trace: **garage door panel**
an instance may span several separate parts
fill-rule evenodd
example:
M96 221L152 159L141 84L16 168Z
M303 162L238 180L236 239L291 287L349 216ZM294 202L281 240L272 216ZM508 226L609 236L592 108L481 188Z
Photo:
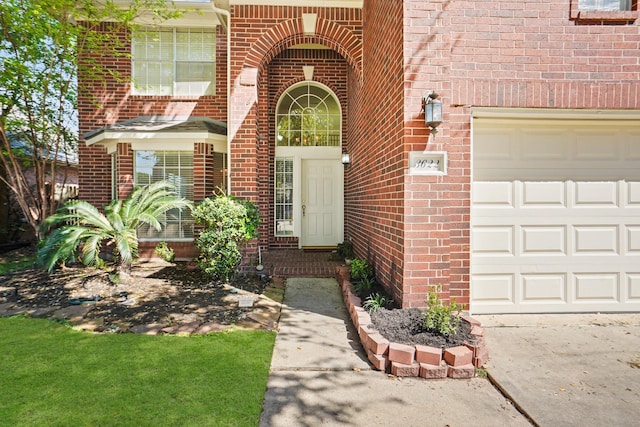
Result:
M618 182L607 181L609 182L574 182L574 202L575 206L597 206L618 207Z
M512 305L516 303L515 294L514 274L478 274L473 277L471 288L471 294L473 302L480 305Z
M615 302L620 302L620 297L619 293L620 285L620 275L617 273L576 273L574 276L574 291L576 304L600 302L608 303Z
M627 239L626 244L626 255L640 255L640 225L634 225L626 227L626 235Z
M472 236L474 252L497 256L512 255L514 254L514 227L510 226L497 227L487 226L480 226L473 230Z
M523 293L522 294L522 303L525 304L566 304L568 299L567 292L567 278L565 273L553 273L551 274L524 274L521 276Z
M618 227L614 225L605 226L597 225L592 226L574 226L574 249L573 253L577 255L620 255L619 234Z
M631 273L626 275L626 279L627 301L630 302L640 303L640 273Z
M566 243L567 239L565 226L521 226L522 240L521 255L566 255Z
M539 207L543 206L554 207L566 207L566 182L523 182L522 195L522 199L523 207L527 207L534 206Z
M640 131L631 131L627 133L627 137L624 146L623 154L626 159L633 161L640 160L640 144L636 143L640 140Z
M574 137L567 132L549 131L532 131L527 129L523 129L522 134L517 137L525 141L535 140L537 144L519 144L520 159L526 161L536 160L541 161L545 161L562 160L567 158L570 144L567 144L567 139Z
M480 161L487 160L492 162L496 160L509 160L519 155L513 151L518 149L518 145L512 143L518 132L514 129L494 131L485 128L482 132L485 143L474 152L474 157L476 161Z
M617 138L611 138L609 131L597 131L591 130L588 132L582 132L578 131L576 134L577 138L576 143L572 144L573 160L578 161L617 161L620 155L621 145ZM603 141L608 141L604 145Z
M627 205L631 207L640 207L640 182L626 182L625 185L626 190L625 193L627 196Z
M473 194L473 203L476 205L488 205L498 207L514 207L513 189L514 183L510 182L479 182L474 186L475 190Z
M475 313L512 313L640 310L640 121L611 127L589 121L553 121L550 125L532 119L513 122L495 120L483 125L481 120L474 121L473 148L473 175L471 217L471 310Z

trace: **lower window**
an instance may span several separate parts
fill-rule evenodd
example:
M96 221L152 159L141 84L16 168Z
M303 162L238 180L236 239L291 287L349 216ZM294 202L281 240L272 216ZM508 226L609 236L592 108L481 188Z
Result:
M164 180L171 182L176 187L177 195L193 202L193 153L189 151L174 151L140 150L135 152L134 168L135 172L135 178L134 182L135 186L145 185ZM152 227L144 226L139 229L138 236L140 240L166 240L170 241L183 240L192 240L194 236L194 222L188 209L174 209L167 212L161 220L163 226L161 231L157 231Z

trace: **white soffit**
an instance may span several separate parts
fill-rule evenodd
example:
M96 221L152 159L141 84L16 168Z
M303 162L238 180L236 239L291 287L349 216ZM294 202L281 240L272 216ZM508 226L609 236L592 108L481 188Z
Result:
M221 24L214 0L173 0L171 3L166 5L169 10L173 8L185 11L180 18L161 21L157 20L152 13L141 13L135 20L139 25L156 26L187 27L202 27L207 28L214 27ZM115 3L124 8L128 7L130 1L124 0L115 0Z
M363 8L363 0L326 0L322 1L314 0L229 0L229 5L254 5L277 6L298 6L321 7L355 8Z

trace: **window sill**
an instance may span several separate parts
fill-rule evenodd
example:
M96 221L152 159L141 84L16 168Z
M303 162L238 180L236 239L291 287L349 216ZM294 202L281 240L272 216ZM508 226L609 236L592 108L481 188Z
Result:
M619 23L632 23L636 21L639 15L639 11L587 11L571 10L571 14L570 19L580 22L596 22Z

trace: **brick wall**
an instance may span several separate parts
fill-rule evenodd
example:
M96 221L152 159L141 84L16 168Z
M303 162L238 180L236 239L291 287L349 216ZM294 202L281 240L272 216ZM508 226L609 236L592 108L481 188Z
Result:
M633 109L638 107L640 99L640 22L571 21L569 14L570 0L527 0L515 3L507 0L498 0L491 3L459 0L454 2L448 12L454 24L451 28L451 58L452 104L517 107Z
M638 22L580 21L570 19L570 0L533 0L517 2L510 1L446 0L428 2L405 0L404 10L405 40L405 150L443 150L449 154L449 168L447 177L406 177L404 191L406 202L404 298L403 306L422 306L429 286L443 284L443 298L453 297L464 304L469 303L471 139L470 113L473 106L540 108L635 109L640 108L640 34ZM440 93L444 107L444 121L435 140L427 144L428 133L423 122L420 103L425 91L430 89Z
M303 80L302 65L312 65L316 67L314 79L331 87L339 97L346 115L346 83L347 69L354 70L355 75L360 75L361 59L360 39L361 31L361 10L344 8L285 7L274 6L231 6L232 26L231 115L229 128L232 139L231 158L232 193L240 197L251 199L258 203L263 220L259 231L261 245L274 247L297 247L297 238L277 238L273 236L273 161L275 150L274 112L278 97L292 84ZM303 34L302 13L317 13L316 34ZM332 50L323 51L285 51L290 47L303 43L321 43Z
M129 81L131 76L131 60L125 57L108 57L92 55L107 69L118 72L118 79L89 79L80 75L79 87L81 88L78 102L80 135L107 125L141 116L163 115L176 116L192 115L197 116L204 116L226 123L226 66L227 60L226 33L220 25L217 30L216 51L216 95L193 98L183 97L176 98L165 96L135 96L131 94ZM79 172L80 192L79 197L97 206L105 206L111 199L111 160L105 148L97 146L87 147L81 138L79 153L80 168ZM123 51L128 52L131 50L128 32L119 31ZM102 24L103 31L114 31L113 26L109 24ZM126 185L119 190L120 198L131 187ZM118 155L119 165L125 160ZM119 183L126 177L119 177Z
M389 287L389 291L398 302L402 301L404 267L403 263L404 235L403 169L404 165L403 130L404 115L403 96L404 78L402 25L403 19L402 3L379 0L365 1L363 12L363 66L362 82L355 73L350 73L349 88L349 109L347 149L351 157L351 163L346 169L345 206L347 238L351 240L358 256L368 259L374 266L377 278Z

